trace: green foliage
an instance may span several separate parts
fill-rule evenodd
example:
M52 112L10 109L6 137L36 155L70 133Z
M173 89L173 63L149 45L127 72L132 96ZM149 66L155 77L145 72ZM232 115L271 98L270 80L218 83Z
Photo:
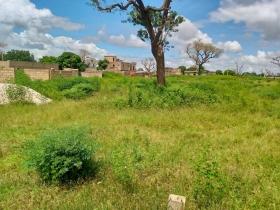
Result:
M224 75L236 76L236 73L232 70L225 70L224 73Z
M184 18L183 17L178 15L179 14L175 11L169 11L169 15L165 21L165 27L164 25L163 30L167 35L164 40L160 40L163 45L168 48L169 44L167 38L172 36L172 32L176 32L178 31L177 27L183 22L184 22ZM134 25L139 25L143 27L142 29L138 30L137 34L140 39L144 41L146 41L150 38L149 35L147 28L147 20L134 8L129 14L129 16L126 22L130 22ZM163 12L149 10L148 15L152 25L155 31L158 31L164 21L163 20Z
M72 68L82 70L84 70L84 64L83 64L81 59L80 56L75 54L71 52L63 52L57 59L57 61L61 69L66 68Z
M102 59L104 60L99 60L97 70L106 70L109 64L109 61L106 59Z
M76 85L81 84L88 84L92 85L95 91L98 91L100 87L100 82L98 78L90 78L78 77L74 77L72 78L58 78L57 80L57 84L58 90L63 91L63 90L70 89Z
M177 67L179 68L183 76L184 74L185 76L185 73L187 70L186 66L181 66Z
M50 183L70 183L68 182L76 181L81 178L85 178L89 176L93 176L96 174L97 164L93 161L94 148L90 141L92 141L89 135L89 131L87 129L80 127L67 127L69 128L57 129L46 132L33 141L30 141L27 147L27 161L30 168L34 168L39 174L43 181Z
M223 72L221 70L217 70L216 73L216 75L223 75Z
M31 62L35 61L34 56L35 55L32 55L29 51L17 50L13 50L6 52L4 55L4 60L19 61L31 61Z
M29 76L25 74L23 70L19 69L18 69L16 70L15 71L15 80L14 78L15 83L20 85L27 86L29 87L32 82L32 81L29 77Z
M22 86L18 85L11 85L6 89L6 93L10 102L13 103L26 103L28 102L27 97L27 93L26 89Z
M94 91L95 91L94 86L90 84L88 84L84 83L75 85L70 89L68 89L63 91L63 95L67 98L77 100L82 99L86 97L91 96Z
M38 60L40 61L38 62L45 64L57 64L58 62L58 61L57 57L53 56L44 56Z
M225 197L228 190L225 176L221 172L218 163L210 157L210 152L208 148L203 150L199 159L195 164L195 169L196 173L195 178L193 190L193 195L197 205L199 209L205 209L210 207L219 206L222 202L223 198Z
M188 70L185 71L192 71L190 72L197 71L198 70L196 66L192 66L186 69Z
M110 155L110 161L109 163L112 168L115 177L122 185L127 192L132 193L136 191L138 187L137 178L137 174L141 174L142 170L144 170L146 164L151 164L155 159L156 155L154 145L151 145L149 141L151 141L145 136L140 134L138 130L135 130L131 136L127 136L121 139L115 146L112 151Z
M145 86L155 87L154 78L126 77L106 71L104 76L100 81L102 85L100 92L84 101L75 102L68 100L58 101L42 106L27 106L18 104L0 107L0 174L1 179L0 196L0 209L21 209L24 205L31 209L166 209L168 195L172 193L186 196L187 209L249 209L279 209L280 203L280 163L279 142L280 114L279 81L258 77L205 76L199 77L176 76L167 78L167 89L180 89L199 95L214 96L219 102L192 106L186 105L164 109L158 107L137 109L133 108L118 109L114 104L119 97L127 101L129 84L146 93ZM44 185L37 183L37 174L25 171L22 165L22 147L47 127L65 127L73 123L89 124L98 147L95 157L103 163L95 179L71 188ZM55 89L62 78L49 81L32 81L32 85L43 84L43 90L48 85ZM56 90L59 95L63 92Z
M17 70L15 76L15 82L16 84L25 86L35 90L43 95L53 99L61 99L65 97L75 99L81 99L86 97L92 95L93 92L99 91L100 87L100 82L98 78L88 78L78 77L68 78L58 77L51 80L45 81L33 81L25 74L23 70Z
M119 107L149 108L168 108L186 105L190 106L202 104L211 104L217 102L217 97L213 88L208 85L197 83L193 83L183 88L171 87L157 87L154 83L142 81L140 84L130 84L127 98L117 100L116 105Z

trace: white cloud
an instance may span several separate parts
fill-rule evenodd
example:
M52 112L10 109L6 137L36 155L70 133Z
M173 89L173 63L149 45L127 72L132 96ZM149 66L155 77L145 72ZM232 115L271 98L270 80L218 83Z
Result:
M240 43L237 41L227 41L225 42L219 42L218 41L217 46L220 48L224 50L226 51L224 52L238 52L242 51L242 47Z
M128 47L143 48L148 47L148 44L144 42L135 35L134 34L130 34L129 37L125 37L125 36L121 34L122 35L112 35L108 37L107 36L107 41L112 44L114 44L119 46Z
M170 40L173 45L177 48L184 51L187 45L188 44L196 40L200 39L205 42L209 42L212 43L212 39L205 33L204 33L193 23L188 19L186 17L185 20L182 24L180 24L178 28L178 32L175 32L171 38Z
M35 5L29 0L0 0L0 6L1 4L0 13L0 20L1 24L16 27L32 29L33 28L41 32L46 32L50 29L55 28L61 28L67 30L75 30L82 29L83 25L76 23L70 21L65 18L56 16L48 9L37 9Z
M212 20L220 22L234 21L236 23L245 23L248 28L254 31L261 32L265 40L280 40L280 23L279 25L280 19L280 0L243 0L245 1L237 0L222 0L221 6L214 12L210 16Z
M48 9L39 9L29 0L0 0L0 41L7 44L9 49L19 49L30 50L33 54L34 52L36 59L44 55L57 55L64 51L72 51L78 53L81 49L85 49L91 53L96 58L102 57L106 52L106 51L97 47L93 42L85 43L79 40L76 40L70 37L60 36L55 37L48 33L51 29L56 28L67 30L78 30L84 27L80 24L71 22L65 18L56 16ZM21 32L17 32L20 28Z

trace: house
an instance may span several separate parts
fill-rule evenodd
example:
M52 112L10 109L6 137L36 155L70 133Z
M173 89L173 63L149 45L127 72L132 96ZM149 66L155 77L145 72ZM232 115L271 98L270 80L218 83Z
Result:
M165 70L165 75L167 76L182 75L182 73L180 69L178 68L166 67Z
M106 70L118 73L121 73L125 75L134 75L136 72L136 63L134 62L126 62L121 60L115 56L104 56L104 60L105 59L109 62L108 66Z
M97 67L98 62L95 58L87 57L89 56L85 57L84 63L88 66L88 68L96 69Z

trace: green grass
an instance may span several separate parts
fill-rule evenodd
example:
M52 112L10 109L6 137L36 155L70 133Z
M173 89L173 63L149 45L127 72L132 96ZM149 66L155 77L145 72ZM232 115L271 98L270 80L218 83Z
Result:
M160 95L148 95L146 86L154 82L143 78L129 78L107 73L101 81L101 89L93 96L82 101L56 100L50 104L41 106L16 104L0 107L0 209L166 209L168 196L170 193L186 196L186 209L280 209L280 99L279 95L280 85L279 81L256 78L245 78L225 76L193 77L168 77L168 89L182 89L190 93L210 96L215 95L216 100L208 104L203 99L195 103L184 103L158 108L156 103L149 107L141 106L120 108L118 102L128 100L130 92L129 87L136 87L148 97L155 96L158 103ZM36 172L28 170L24 160L24 147L30 140L35 139L47 129L84 125L90 127L92 138L98 145L95 157L101 164L98 174L95 178L70 187L43 184Z

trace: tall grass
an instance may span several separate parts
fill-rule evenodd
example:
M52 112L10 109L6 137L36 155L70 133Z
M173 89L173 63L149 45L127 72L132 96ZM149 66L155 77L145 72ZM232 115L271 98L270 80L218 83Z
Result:
M168 77L168 90L185 90L209 97L215 96L215 101L210 103L201 102L191 105L184 103L166 108L153 103L153 106L137 108L125 105L121 109L115 105L117 100L122 99L127 102L131 86L148 95L147 99L153 100L149 96L162 97L148 90L153 87L153 79L129 78L107 73L101 81L100 91L93 96L81 101L61 100L44 106L14 105L0 107L0 143L1 147L0 158L0 209L74 209L166 209L168 196L170 193L186 196L186 209L280 209L280 155L279 151L280 121L280 99L269 94L277 94L279 81L241 77L221 76L197 77ZM99 145L94 157L102 163L96 178L71 188L43 185L37 173L26 170L22 156L22 148L31 139L37 138L42 131L73 125L87 124L91 129L91 136Z

